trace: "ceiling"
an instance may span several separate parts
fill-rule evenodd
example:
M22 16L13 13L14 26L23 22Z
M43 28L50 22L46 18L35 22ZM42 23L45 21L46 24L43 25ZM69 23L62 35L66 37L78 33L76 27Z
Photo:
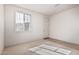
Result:
M16 6L22 7L27 9L41 13L49 16L57 13L71 8L78 7L79 5L77 4L16 4Z

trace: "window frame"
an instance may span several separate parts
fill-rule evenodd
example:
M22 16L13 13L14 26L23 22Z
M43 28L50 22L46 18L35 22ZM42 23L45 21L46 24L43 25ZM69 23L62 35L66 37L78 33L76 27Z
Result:
M27 32L31 31L31 18L32 18L31 14L25 12L19 11L16 11L15 14L15 30L16 32ZM29 15L30 17L29 25L29 29L27 31L26 28L25 30L26 26L23 31L19 30L20 31L17 31L17 28L16 23L17 25L16 20L16 13L18 12L19 13L23 13L24 20L23 18L24 23L22 24L26 25L24 24L28 22L25 22L25 15Z

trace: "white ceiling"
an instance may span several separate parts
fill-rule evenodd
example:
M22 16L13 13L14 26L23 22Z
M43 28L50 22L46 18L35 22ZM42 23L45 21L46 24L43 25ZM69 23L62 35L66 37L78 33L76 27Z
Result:
M41 13L49 16L55 14L64 10L72 8L77 7L79 6L78 4L16 4L16 6L22 7L28 9L38 12L40 12Z

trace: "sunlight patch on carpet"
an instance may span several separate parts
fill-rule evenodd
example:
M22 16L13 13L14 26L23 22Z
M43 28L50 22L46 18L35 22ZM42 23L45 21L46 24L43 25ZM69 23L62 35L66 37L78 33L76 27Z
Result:
M70 55L71 53L71 51L67 49L62 49L64 48L57 47L50 45L46 44L42 44L42 45L37 46L30 49L29 50L35 53L42 55Z

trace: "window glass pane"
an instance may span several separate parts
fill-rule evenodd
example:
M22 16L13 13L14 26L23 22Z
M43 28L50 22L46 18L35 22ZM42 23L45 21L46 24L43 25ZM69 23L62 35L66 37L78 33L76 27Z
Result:
M27 18L28 20L29 23L31 18Z
M25 22L28 22L28 18L27 20L28 15L26 13L25 16Z
M29 16L31 15L25 14L25 22L30 22L31 17Z
M28 21L29 23L31 19L31 15L29 13L28 15L27 19L28 17Z
M19 23L17 24L16 25L16 31L24 31L25 27L24 24L20 23Z
M24 23L24 19L23 21L24 17L24 14L19 12L16 12L16 23Z
M29 29L30 25L29 27L30 23L25 23L25 29L26 31L29 30Z
M20 18L19 16L20 20L19 18L20 22L20 23L24 23L24 14L22 13L20 13Z
M30 18L31 18L31 15L29 13L27 17Z

